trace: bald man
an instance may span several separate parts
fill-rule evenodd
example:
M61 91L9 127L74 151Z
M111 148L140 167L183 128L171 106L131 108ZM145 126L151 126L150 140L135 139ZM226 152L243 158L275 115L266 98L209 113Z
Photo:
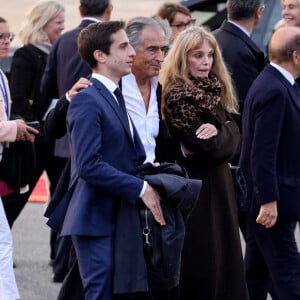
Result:
M243 129L244 127L240 164L245 174L248 187L248 195L251 205L247 231L245 260L246 276L251 300L266 300L268 289L273 285L279 300L300 300L300 258L294 234L295 224L300 218L300 141L299 137L300 127L300 99L298 91L294 86L295 80L300 74L300 27L284 27L277 30L273 35L270 42L269 52L270 62L253 83L246 98L243 115Z

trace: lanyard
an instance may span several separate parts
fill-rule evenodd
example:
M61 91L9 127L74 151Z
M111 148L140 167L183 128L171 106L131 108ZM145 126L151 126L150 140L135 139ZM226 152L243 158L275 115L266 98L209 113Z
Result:
M4 79L4 77L1 71L0 70L1 81L0 85L1 91L4 97L4 102L5 110L7 118L8 118L8 110L9 106L8 99L8 95Z

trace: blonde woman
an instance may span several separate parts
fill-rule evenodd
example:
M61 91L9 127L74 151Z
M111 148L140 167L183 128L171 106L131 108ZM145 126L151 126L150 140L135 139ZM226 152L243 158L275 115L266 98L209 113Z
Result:
M15 52L12 62L11 75L11 93L13 102L12 111L17 114L22 116L28 121L35 121L41 119L43 111L39 111L41 108L38 102L41 101L39 94L40 79L41 79L52 43L59 37L64 29L64 19L65 9L60 3L52 0L48 1L39 1L30 9L26 15L26 19L22 26L19 34L21 41L24 45Z
M40 130L43 122L42 118L48 104L48 99L41 99L40 94L40 82L52 43L60 36L64 28L64 19L65 9L59 2L50 0L52 1L39 1L27 12L25 21L23 24L19 35L24 46L16 50L12 60L12 64L10 78L10 84L12 103L12 113L21 117L27 122L36 122ZM35 140L34 149L36 157L36 163L34 173L30 175L31 178L29 187L29 191L23 194L14 194L9 196L9 200L4 197L4 204L10 226L11 226L21 211L27 201L30 194L44 169L49 170L49 166L52 166L51 171L55 168L54 163L49 163L52 153L53 143L48 141L44 136L40 136ZM55 185L56 178L54 172L47 172L50 178L51 184Z
M181 145L181 153L178 158L179 163L185 167L190 177L203 180L203 188L197 205L187 222L185 243L182 258L182 268L180 286L180 299L198 300L202 299L209 300L216 299L247 300L248 296L244 275L242 253L239 234L233 183L228 163L239 149L240 141L239 129L231 117L231 113L237 113L237 105L230 78L214 36L202 27L192 27L178 34L163 64L160 77L163 88L162 110L172 136Z

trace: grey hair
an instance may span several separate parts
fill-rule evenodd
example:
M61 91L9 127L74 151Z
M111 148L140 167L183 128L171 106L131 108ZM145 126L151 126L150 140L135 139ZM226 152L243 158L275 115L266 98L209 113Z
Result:
M125 29L130 43L135 50L137 50L142 42L140 38L142 29L147 26L150 27L155 30L159 31L163 30L166 40L166 44L169 45L170 38L171 34L171 30L169 24L167 20L163 20L159 18L145 17L136 17L129 20L129 21Z
M235 21L241 20L245 20L250 19L254 15L258 8L264 5L264 0L227 0L227 7L228 19L231 20L237 20Z

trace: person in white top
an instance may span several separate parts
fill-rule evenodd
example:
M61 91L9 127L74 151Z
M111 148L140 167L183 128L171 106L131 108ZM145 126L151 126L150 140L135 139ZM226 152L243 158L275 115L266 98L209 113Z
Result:
M13 270L12 247L12 236L3 207L1 196L2 195L10 190L3 181L0 181L0 300L15 300L20 298ZM23 140L34 142L34 135L39 133L38 131L31 127L26 125L25 121L20 119L12 121L9 120L10 106L11 101L7 79L0 68L0 160L1 162L3 150L8 146L8 142L11 142ZM9 26L5 19L0 16L0 59L7 56L10 44L14 37L14 34L9 31Z
M156 139L159 133L160 111L160 100L157 96L157 89L159 88L158 75L165 55L168 49L170 30L168 22L148 17L137 17L130 20L127 25L126 30L129 40L136 52L132 67L132 73L122 77L121 83L122 93L124 97L127 110L138 132L144 146L146 153L146 158L145 163L149 162L153 163L156 159Z

